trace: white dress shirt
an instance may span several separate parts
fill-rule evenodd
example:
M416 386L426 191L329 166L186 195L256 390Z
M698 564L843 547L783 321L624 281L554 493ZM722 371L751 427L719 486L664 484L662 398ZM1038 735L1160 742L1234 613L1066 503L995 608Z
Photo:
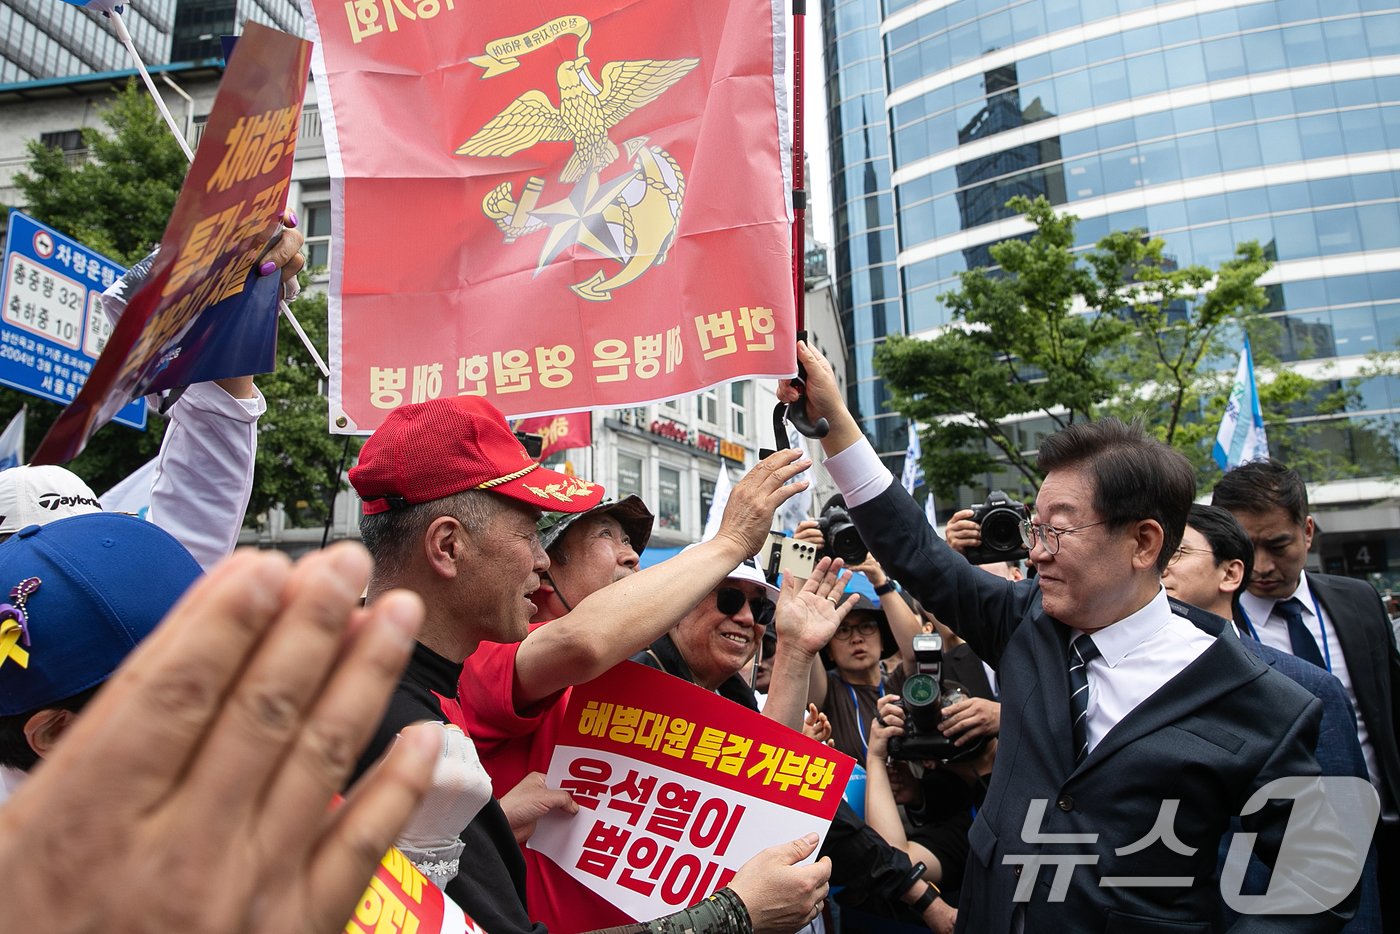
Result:
M1273 610L1279 602L1295 596L1302 605L1302 621L1315 640L1329 670L1342 684L1355 712L1358 708L1352 682L1334 625L1312 593L1305 570L1300 575L1298 586L1292 594L1277 600L1259 597L1247 592L1241 595L1240 602L1256 638L1264 644L1288 654L1294 654L1285 619ZM1381 789L1378 761L1363 718L1356 716L1356 729L1372 784Z
M1101 654L1088 663L1088 690L1086 733L1090 753L1114 726L1205 652L1215 641L1215 637L1198 628L1188 620L1172 612L1165 590L1160 589L1151 601L1133 614L1090 634Z

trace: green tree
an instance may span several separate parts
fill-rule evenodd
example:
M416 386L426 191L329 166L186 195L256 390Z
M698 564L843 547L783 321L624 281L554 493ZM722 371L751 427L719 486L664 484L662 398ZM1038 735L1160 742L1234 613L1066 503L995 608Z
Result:
M82 132L87 157L79 161L57 149L30 140L28 171L15 176L15 184L24 195L26 212L126 266L146 255L161 239L189 165L161 119L148 95L132 80L102 113L104 128L86 127Z
M1312 429L1297 418L1344 413L1354 396L1342 385L1316 381L1277 365L1278 326L1259 315L1268 297L1257 281L1270 265L1257 243L1240 244L1234 257L1215 269L1199 265L1180 267L1164 252L1164 242L1139 230L1110 233L1084 254L1073 254L1075 217L1055 212L1045 199L1014 198L1007 205L1028 217L1035 228L1027 238L1006 241L990 248L998 268L963 272L959 289L944 296L955 323L932 340L892 337L876 355L876 366L890 388L893 408L924 425L925 472L938 495L951 498L959 485L974 485L981 475L1011 467L1032 489L1041 479L1028 452L1036 446L1008 418L1040 413L1060 428L1082 418L1109 414L1140 419L1162 440L1182 450L1194 462L1203 488L1219 474L1210 453L1233 374L1233 362L1242 332L1254 339L1267 427L1314 477L1344 475L1351 467L1305 440Z
M1075 217L1054 212L1047 200L1018 197L1007 203L1015 210L1026 214L1036 229L1030 238L1004 241L990 248L1000 271L977 269L961 274L961 288L942 297L953 312L954 325L932 340L893 336L876 353L875 365L891 391L891 405L902 414L925 425L923 443L926 477L941 497L951 497L957 485L1007 463L1033 485L1041 479L1021 439L1006 420L1017 414L1044 411L1061 427L1088 417L1120 388L1117 378L1102 362L1131 331L1133 325L1114 312L1118 282L1100 282L1092 265L1079 262L1073 253Z

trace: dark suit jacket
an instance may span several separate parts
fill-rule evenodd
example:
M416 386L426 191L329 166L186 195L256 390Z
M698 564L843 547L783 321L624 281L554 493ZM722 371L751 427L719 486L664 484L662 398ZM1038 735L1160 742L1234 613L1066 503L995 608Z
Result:
M1354 711L1344 689L1336 677L1312 664L1247 637L1241 637L1242 644L1262 660L1306 689L1322 702L1323 710L1315 756L1322 774L1368 778L1367 767L1354 725ZM1376 850L1372 845L1363 873L1355 917L1343 928L1345 934L1382 934L1381 915L1377 881ZM1268 871L1257 859L1252 859L1244 889L1249 892L1262 891L1267 887ZM1222 841L1220 856L1223 865L1227 841Z
M1365 724L1376 755L1382 785L1391 808L1400 808L1400 748L1397 744L1396 727L1400 720L1400 656L1397 652L1394 629L1374 588L1363 580L1309 572L1308 579L1310 588L1333 623L1357 702L1357 712ZM1236 623L1243 627L1245 621L1237 616Z
M936 537L917 505L898 484L851 512L863 538L884 568L999 672L1002 706L1000 744L990 787L970 833L971 857L961 893L958 930L1004 934L1011 931L1020 876L1033 873L1024 914L1025 932L1207 932L1218 928L1220 893L1214 883L1218 842L1253 791L1276 778L1319 774L1313 755L1322 703L1249 653L1235 637L1220 638L1187 668L1117 724L1078 767L1073 763L1066 655L1069 631L1044 613L1036 581L1006 582L976 569ZM1246 829L1257 832L1256 851L1272 864L1288 821L1291 803L1273 800L1244 820ZM1245 917L1235 931L1335 931L1350 915L1350 904L1342 910L1301 917ZM1148 838L1166 801L1180 801L1172 829L1190 854L1183 855L1160 841L1123 856L1115 851ZM1184 879L1187 884L1169 887L1102 885L1103 881L1147 877ZM1312 802L1319 814L1296 812L1294 818L1333 828L1337 823L1324 803ZM1191 622L1219 633L1222 620L1196 610ZM1057 872L1069 875L1061 902L1051 892ZM1078 856L1092 865L1049 864L1056 855ZM1085 835L1087 842L1046 839L1051 834ZM1031 822L1036 802L1045 803L1037 825ZM1193 609L1174 603L1173 610L1191 618Z

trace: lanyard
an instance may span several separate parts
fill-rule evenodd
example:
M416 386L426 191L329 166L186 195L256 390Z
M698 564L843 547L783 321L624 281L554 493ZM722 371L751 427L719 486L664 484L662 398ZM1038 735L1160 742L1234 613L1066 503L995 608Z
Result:
M868 753L868 741L869 725L860 714L858 696L851 684L841 679L852 701L857 732L862 744L862 762ZM878 698L885 694L883 676L879 682L876 702L878 706Z
M1326 628L1315 593L1310 593L1321 636L1321 646L1326 670L1331 674L1330 649ZM1262 642L1257 633L1247 612L1241 604L1240 611L1250 636L1257 641Z

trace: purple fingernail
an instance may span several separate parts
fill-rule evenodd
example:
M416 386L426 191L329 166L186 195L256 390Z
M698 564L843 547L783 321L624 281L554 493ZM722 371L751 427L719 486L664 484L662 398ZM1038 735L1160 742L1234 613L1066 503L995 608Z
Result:
M272 261L266 261L259 268L260 275L265 276L272 274L278 267L276 263Z
M284 219L284 226L291 228L295 228L298 224L298 216L294 210L288 209L285 214Z

